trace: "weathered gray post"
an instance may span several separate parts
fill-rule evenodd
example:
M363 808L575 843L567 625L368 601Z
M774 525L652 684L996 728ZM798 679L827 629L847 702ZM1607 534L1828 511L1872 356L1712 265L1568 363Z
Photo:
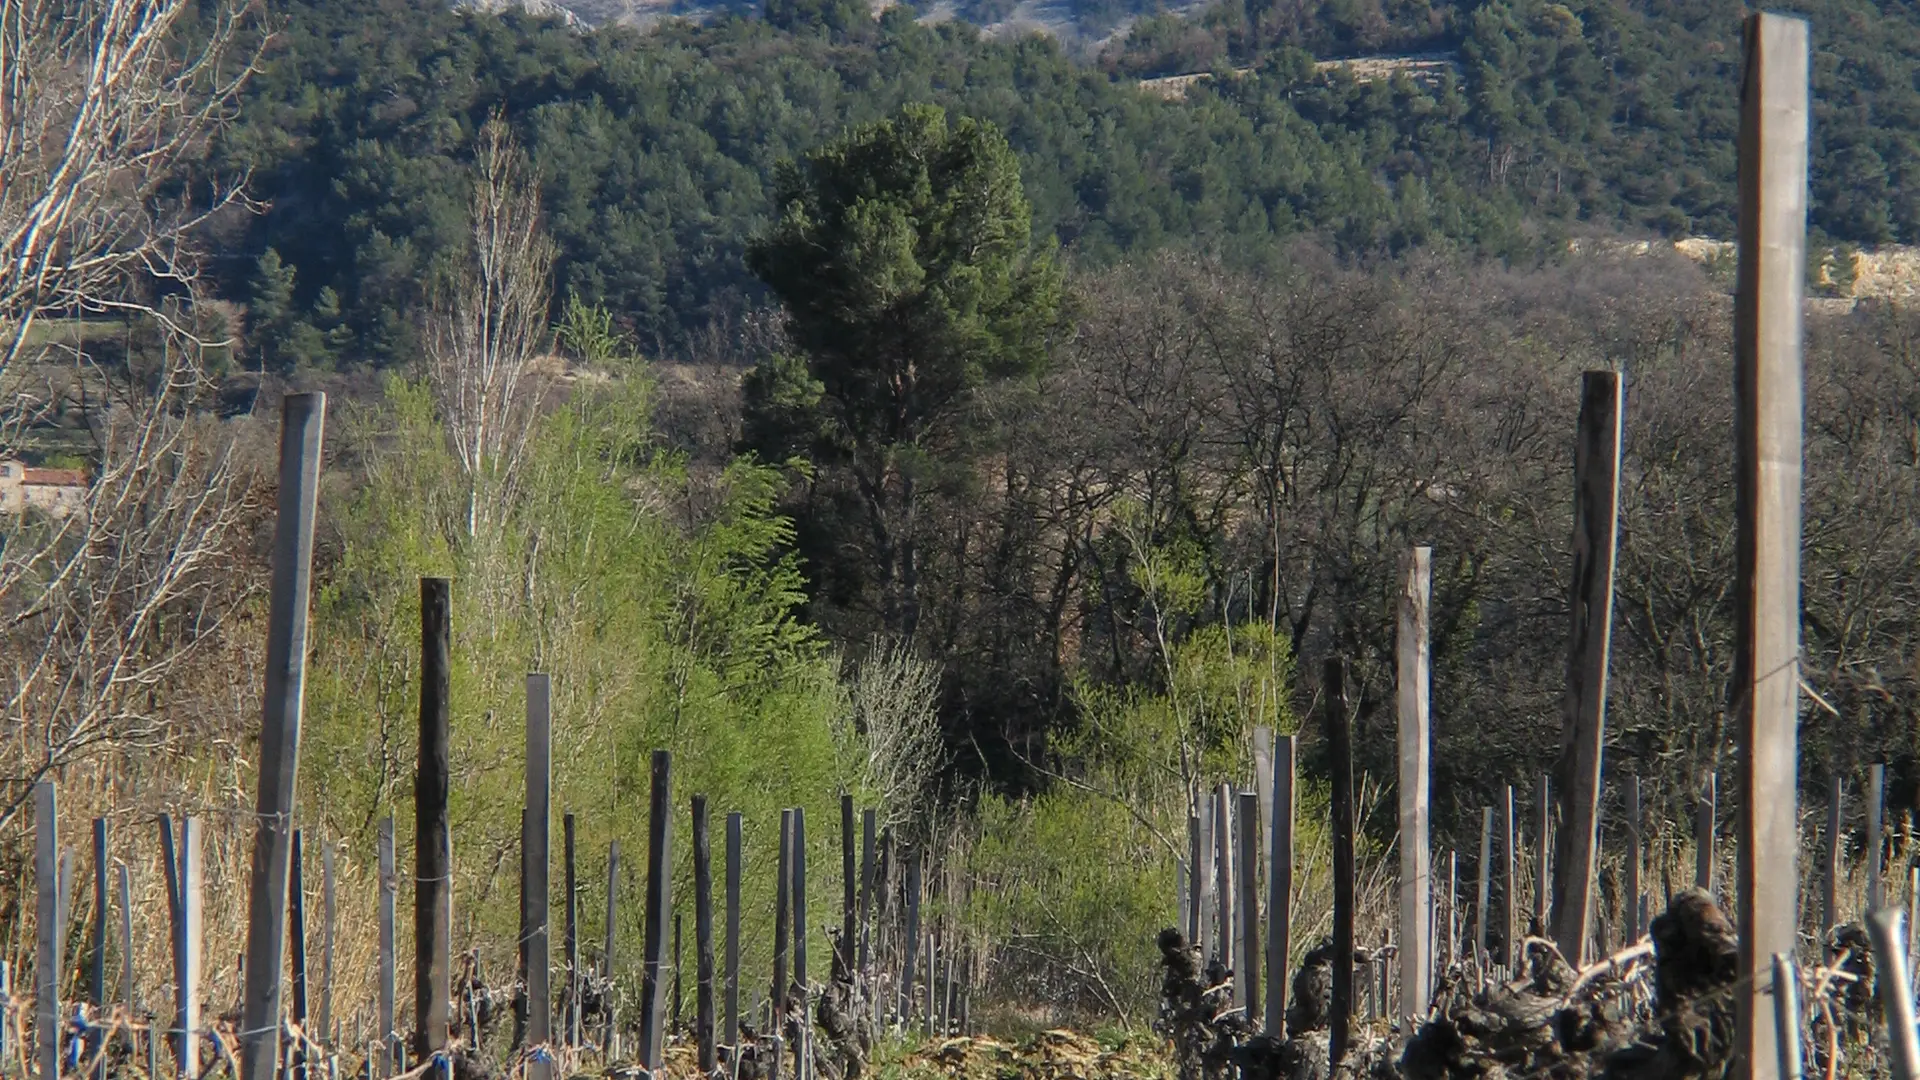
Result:
M338 1040L333 1024L333 990L336 899L335 845L331 842L322 844L323 898L322 969L319 1014L320 1038L331 1048Z
M131 894L128 868L124 862L116 861L119 910L120 914L120 937L123 971L121 998L129 1021L138 1016L135 987ZM130 1056L137 1048L137 1033L128 1031L125 1044ZM0 1041L0 1061L5 1060L4 1043ZM150 1075L150 1080L159 1079ZM149 1041L153 1034L149 1030Z
M1891 1071L1896 1080L1920 1080L1920 1033L1917 1029L1914 1000L1906 990L1912 984L1907 970L1906 949L1898 909L1884 907L1871 910L1866 919L1874 948L1877 989L1883 1006L1888 1037Z
M415 1005L419 1044L416 1049L422 1063L448 1048L450 1031L451 971L451 862L448 808L450 778L448 750L450 705L450 580L443 578L420 579L421 626L421 681L415 801Z
M565 996L567 1004L563 1018L563 1038L568 1047L579 1047L581 1043L581 1016L580 996L583 985L579 951L578 908L578 887L576 853L576 819L573 813L566 811L563 815L563 881L564 897L563 960L566 972Z
M1711 893L1715 890L1717 855L1716 847L1717 775L1710 773L1697 801L1695 825L1696 886Z
M792 895L793 911L793 933L794 981L803 988L809 987L807 956L808 927L807 908L807 869L804 808L796 807L793 811L793 833L791 866L793 875Z
M907 910L904 940L905 952L904 963L901 969L899 1021L903 1028L910 1024L914 1002L913 985L918 971L917 958L920 941L920 902L922 869L920 851L916 849L908 854L906 893Z
M1729 711L1735 714L1740 790L1737 899L1740 966L1736 994L1738 1025L1735 1073L1742 1080L1755 1080L1775 1059L1774 1026L1766 1022L1765 969L1772 954L1794 950L1797 914L1797 731L1800 677L1799 657L1802 386L1802 347L1809 128L1809 36L1805 20L1757 13L1746 20L1746 68L1742 91L1739 166L1740 208L1735 313L1737 471L1736 650ZM1891 995L1908 1005L1907 1032L1912 1033L1911 1001L1902 994Z
M1517 860L1519 830L1517 823L1513 787L1505 784L1503 788L1505 807L1502 824L1504 831L1501 865L1504 894L1503 912L1504 916L1503 965L1515 971L1520 959L1519 910L1519 880Z
M1398 801L1400 836L1399 961L1402 995L1423 1011L1431 996L1432 947L1431 934L1431 859L1429 835L1430 774L1430 681L1429 612L1431 589L1431 547L1415 546L1402 555L1396 657L1396 703L1398 742Z
M1324 724L1327 742L1331 792L1333 884L1333 972L1331 994L1330 1062L1336 1069L1349 1047L1354 994L1355 874L1354 826L1355 810L1352 776L1350 722L1347 703L1345 662L1338 658L1328 658L1323 669Z
M1536 814L1535 837L1536 859L1532 919L1532 924L1543 936L1551 933L1550 913L1551 885L1550 859L1552 850L1551 785L1549 776L1543 773L1538 777L1536 785Z
M105 818L93 818L91 832L93 854L94 900L92 946L91 995L96 1025L102 1022L108 1013L107 978L107 961L109 924L106 823ZM86 1044L86 1052L95 1062L96 1075L102 1080L107 1077L107 1063L103 1042L98 1034L90 1032Z
M1218 812L1216 792L1209 790L1200 817L1200 837L1199 860L1195 867L1200 897L1196 910L1197 932L1193 941L1200 946L1203 964L1209 952L1216 947L1213 914L1215 903L1215 820Z
M1867 903L1869 912L1884 907L1883 871L1884 839L1883 829L1885 770L1884 764L1877 763L1870 765L1868 792L1868 829L1866 850L1868 877Z
M739 1042L739 980L740 902L742 867L742 814L732 811L727 817L725 902L726 906L725 955L725 986L726 1042L731 1047L737 1047Z
M60 1073L60 1041L64 1020L60 1000L64 936L59 885L58 809L54 783L44 780L35 784L35 848L36 924L35 1003L36 1031L35 1060L39 1069L39 1080L58 1080Z
M297 828L293 832L290 868L289 908L290 956L293 1024L301 1034L303 1041L291 1048L292 1067L296 1080L308 1080L308 1055L305 1041L308 1022L308 973L306 941L303 832Z
M601 964L601 975L610 987L615 973L617 899L621 853L618 839L609 842L607 869L603 950ZM614 1005L614 994L604 994L602 1009L605 1027L603 1051L612 1056L619 1026Z
M291 835L301 728L316 501L322 458L325 394L316 392L288 395L283 402L278 501L272 553L256 827L249 884L248 927L241 1030L241 1080L273 1080L279 1063L281 1002Z
M780 821L779 845L776 869L776 901L773 970L772 1006L776 1029L785 1015L789 979L792 898L793 814L792 809L782 809Z
M204 871L202 822L197 817L187 817L181 824L175 874L178 888L177 917L175 921L175 991L177 1039L176 1060L181 1077L198 1077L200 1012L199 991L203 965L203 891Z
M1237 949L1236 977L1238 984L1238 996L1249 1020L1260 1015L1259 1004L1260 983L1259 916L1256 869L1258 865L1258 818L1260 799L1255 792L1241 792L1238 797L1238 812L1236 816L1237 864L1239 868L1236 910L1240 937Z
M397 872L394 839L394 823L390 816L379 821L377 841L379 882L378 933L379 938L378 1007L380 1060L377 1075L383 1080L394 1075L396 1060L399 1056L396 1004L396 934Z
M663 1064L666 1027L666 952L671 906L671 755L663 749L652 753L649 822L648 873L645 913L641 1036L643 1068L656 1073Z
M858 887L854 804L851 793L843 793L841 799L841 825L843 893L842 931L836 950L835 970L851 978L856 960L856 928Z
M1843 779L1836 773L1831 779L1826 832L1824 839L1825 847L1822 920L1821 930L1830 930L1840 924L1838 892L1842 873Z
M1920 865L1911 869L1908 898L1908 917L1907 924L1910 928L1920 924ZM1920 979L1920 934L1910 934L1908 953L1909 968L1915 979ZM1920 986L1914 986L1913 992L1920 995Z
M1560 781L1562 827L1555 849L1554 934L1561 952L1577 969L1588 962L1597 856L1614 567L1617 541L1618 478L1622 431L1622 388L1618 372L1590 371L1583 374L1574 456L1575 500L1571 602L1573 620L1564 713Z
M1493 864L1492 855L1494 812L1492 807L1483 807L1480 853L1477 874L1477 900L1475 912L1476 926L1475 946L1477 957L1483 959L1487 955L1491 909L1491 880Z
M1800 1012L1797 975L1791 959L1786 953L1775 953L1772 959L1775 1017L1779 1080L1800 1080L1803 1075L1799 1020Z
M1201 947L1204 956L1201 925L1203 921L1202 906L1205 850L1201 817L1197 810L1188 814L1188 857L1185 872L1187 892L1184 908L1185 919L1183 929L1190 943Z
M1265 725L1256 725L1252 732L1255 790L1259 807L1256 823L1256 833L1271 826L1272 819L1273 775L1273 730ZM1261 865L1269 851L1256 843L1258 850L1257 862L1246 871L1252 873L1256 882L1262 880Z
M1214 797L1214 824L1217 910L1218 954L1223 965L1229 969L1236 968L1235 941L1235 894L1232 825L1234 799L1231 787L1223 783L1217 787Z
M1267 880L1267 994L1264 1030L1275 1037L1283 1037L1290 972L1290 924L1294 861L1296 753L1295 735L1280 735L1274 745L1269 846L1269 874Z
M692 835L695 893L697 984L695 1030L701 1075L710 1075L717 1065L714 988L713 888L707 802L705 795L694 795L692 805Z
M1637 941L1646 932L1639 919L1640 905L1642 860L1642 819L1640 779L1636 773L1627 779L1627 833L1628 845L1625 892L1626 918L1629 932L1628 941Z
M877 814L873 808L863 809L861 816L861 842L860 889L858 919L858 949L857 960L858 970L864 973L870 970L871 951L873 891L875 887Z
M526 833L523 843L523 918L526 928L527 1044L537 1051L528 1061L529 1080L550 1080L553 1072L552 1045L550 866L551 822L551 680L547 674L531 673L526 677Z

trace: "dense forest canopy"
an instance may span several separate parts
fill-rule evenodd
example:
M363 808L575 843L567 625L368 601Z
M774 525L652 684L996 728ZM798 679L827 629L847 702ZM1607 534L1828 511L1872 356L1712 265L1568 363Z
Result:
M538 165L558 258L559 293L607 306L651 353L686 351L705 329L768 303L743 261L746 239L767 220L774 168L847 128L920 101L996 125L1016 154L1038 234L1057 238L1071 262L1091 268L1166 246L1206 249L1240 266L1267 262L1283 238L1310 233L1351 254L1450 246L1521 261L1553 256L1568 234L1619 229L1728 237L1732 227L1739 4L1576 2L1246 4L1231 0L1193 19L1145 18L1097 64L1081 64L1047 38L988 39L961 22L921 26L904 6L866 23L802 5L773 23L738 14L700 25L584 32L547 19L453 11L438 0L276 3L280 31L216 162L249 168L266 213L229 219L219 286L245 305L256 361L276 370L404 361L415 351L415 306L463 228L462 172L477 128L492 107L503 106ZM1814 17L1816 99L1814 207L1816 246L1920 241L1920 18L1910 6L1824 0L1797 5ZM1311 61L1377 50L1427 51L1449 58L1439 79L1359 81ZM1137 89L1134 77L1214 67L1221 73L1173 100Z

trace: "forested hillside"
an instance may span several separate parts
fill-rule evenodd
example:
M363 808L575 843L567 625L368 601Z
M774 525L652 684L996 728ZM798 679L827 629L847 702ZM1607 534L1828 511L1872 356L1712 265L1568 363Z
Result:
M986 41L960 23L924 27L902 6L873 23L824 4L777 11L785 30L748 15L645 33L617 27L583 34L552 21L454 12L437 0L276 3L280 31L219 154L220 166L246 165L266 213L228 219L220 286L245 305L253 361L275 370L403 361L414 352L414 307L464 227L463 170L474 130L492 106L503 105L541 173L561 292L607 305L653 354L686 350L697 332L766 303L740 256L747 236L766 221L774 166L849 126L921 100L996 124L1014 147L1039 234L1056 236L1073 264L1090 267L1169 245L1207 249L1241 265L1270 261L1278 239L1310 233L1351 254L1441 245L1524 261L1557 253L1567 233L1619 228L1726 237L1731 231L1739 4L1499 1L1473 7L1426 3L1224 4L1196 20L1146 20L1098 65L1079 64L1048 40ZM1920 95L1914 84L1920 29L1911 6L1828 0L1814 4L1817 98L1814 223L1819 240L1858 244L1920 240ZM1415 48L1454 57L1453 75L1432 86L1401 79L1368 83L1313 70L1312 57ZM1250 66L1169 100L1137 91L1134 77L1213 64Z

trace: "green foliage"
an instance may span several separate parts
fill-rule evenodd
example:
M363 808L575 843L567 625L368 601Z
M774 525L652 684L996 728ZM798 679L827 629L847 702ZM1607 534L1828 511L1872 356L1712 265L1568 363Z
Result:
M383 402L349 419L344 444L364 469L362 484L327 516L338 523L339 553L316 604L305 787L314 820L337 835L367 836L376 817L403 809L410 798L416 681L411 677L418 613L414 580L428 574L454 578L452 813L456 868L456 934L485 943L512 942L517 916L512 860L523 796L524 672L552 675L555 814L578 811L582 862L590 876L613 838L630 853L643 851L650 751L673 750L676 807L695 791L708 794L717 836L727 811L745 813L748 942L758 951L770 938L773 841L779 808L797 803L817 815L816 858L826 865L839 790L862 790L833 660L795 616L802 582L789 555L790 525L772 510L779 477L767 468L741 462L701 480L655 447L647 426L651 385L638 369L607 383L580 383L534 434L521 482L490 533L466 535L463 486L426 388L394 377ZM643 868L628 858L622 933L637 941ZM579 311L570 333L604 321ZM685 845L678 845L678 874L690 874Z
M1010 941L1006 991L1086 1014L1119 1015L1125 1023L1143 1023L1151 1018L1158 957L1152 935L1174 923L1177 868L1186 855L1186 820L1194 793L1218 777L1240 777L1239 787L1252 788L1251 736L1254 725L1289 734L1298 727L1291 710L1292 662L1285 638L1264 623L1210 626L1168 649L1166 684L1159 689L1080 687L1079 728L1055 741L1054 750L1070 769L1050 790L1022 803L991 797L982 802L969 869L977 876L966 917L983 937ZM1302 814L1301 849L1317 844L1316 815ZM1301 803L1311 807L1324 799L1314 790Z
M1476 7L1418 0L1381 4L1333 0L1303 7L1232 1L1196 19L1144 18L1104 72L1080 67L1044 39L982 40L964 25L918 26L901 7L850 35L781 30L760 19L582 33L525 15L461 12L435 0L290 0L277 46L217 149L217 165L248 168L268 212L245 221L220 285L229 299L251 300L269 247L297 271L289 317L335 334L323 350L291 324L273 363L410 359L421 285L462 239L470 135L501 104L539 169L562 290L610 308L649 352L677 347L691 331L764 297L743 256L748 239L765 228L776 165L919 101L998 127L1017 158L1037 237L1054 237L1079 264L1098 264L1168 245L1198 245L1245 262L1269 257L1278 238L1314 232L1356 252L1439 244L1528 259L1552 250L1563 223L1731 236L1739 8L1698 0L1656 6L1624 0L1498 0ZM1915 85L1916 9L1850 0L1803 0L1816 36L1812 222L1835 242L1920 241L1920 92ZM1434 54L1456 65L1436 82L1358 80L1312 69L1313 58L1397 50ZM1133 76L1214 69L1250 68L1169 100L1134 89ZM331 330L312 313L322 287L333 289L341 316Z
M927 490L966 482L973 441L933 438L943 427L951 434L959 408L987 383L1031 376L1040 369L1061 304L1061 272L1049 249L1034 253L1018 164L1004 137L992 125L966 118L951 126L939 107L911 104L889 119L863 127L781 169L775 187L776 222L748 250L748 263L786 307L789 334L807 358L804 369L788 356L770 357L746 385L746 445L771 460L800 455L822 470L836 470L846 500L860 509L857 520L817 513L822 526L844 520L835 535L808 551L817 566L849 557L876 574L883 630L911 639L917 625L919 504Z
M748 263L787 308L791 337L806 352L845 452L915 441L933 419L987 380L1031 374L1040 365L1060 295L1060 272L1049 255L1030 256L1030 210L1022 192L1018 165L1005 139L992 125L965 118L950 129L942 109L911 105L893 118L862 128L782 169L775 186L776 223L748 250ZM784 410L795 400L787 393L775 403Z
M782 30L799 32L818 31L845 34L871 24L872 16L865 0L765 0L764 13L768 23Z

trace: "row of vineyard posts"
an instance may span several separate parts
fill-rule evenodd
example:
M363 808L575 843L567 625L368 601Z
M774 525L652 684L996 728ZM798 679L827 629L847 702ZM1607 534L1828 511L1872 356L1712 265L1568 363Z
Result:
M1799 1076L1799 1018L1792 1003L1801 915L1798 873L1799 559L1809 41L1805 21L1757 13L1746 20L1735 341L1738 635L1729 704L1737 736L1732 897L1740 938L1738 1042L1742 1076ZM324 394L285 399L242 1010L237 1032L206 1025L196 997L201 969L201 821L162 822L177 1013L169 1035L179 1076L199 1077L202 1037L247 1080L334 1068L332 847L325 847L318 1022L310 1026L301 838L294 815ZM1596 911L1598 828L1622 419L1622 382L1614 371L1584 375L1576 445L1573 625L1556 832L1546 779L1536 786L1531 932L1550 936L1576 969L1615 962L1602 945L1639 941L1646 929L1638 781L1628 776L1624 914L1612 925ZM1510 786L1500 808L1484 808L1473 903L1461 903L1457 855L1448 852L1446 890L1435 890L1428 829L1430 549L1413 547L1405 560L1397 652L1399 888L1394 967L1364 980L1375 1014L1425 1013L1439 968L1458 961L1490 966L1520 935L1522 834ZM1232 973L1239 1005L1277 1031L1285 1011L1294 877L1294 736L1257 732L1255 792L1223 785L1193 804L1179 906L1184 932ZM416 1030L410 1048L399 1038L394 983L396 876L391 818L380 823L379 1001L369 1080L448 1071L453 994L447 788L449 585L423 580L419 775L416 790ZM854 801L842 798L843 919L834 942L836 971L852 965L884 989L866 1000L902 1028L917 1014L945 1029L968 1010L950 975L936 992L934 953L921 928L922 854L908 851L888 951L874 942L895 875L875 873L890 845L866 812L856 848ZM527 1004L515 1049L531 1080L545 1080L586 1039L571 839L567 843L566 1014L556 1040L550 937L549 680L527 676L527 798L523 816L520 967ZM44 781L35 789L37 950L29 999L0 971L10 1042L17 999L33 1002L32 1072L44 1080L104 1067L109 992L104 947L93 948L90 1012L64 1013L59 993L74 860L60 848L55 787ZM691 799L698 976L695 1033L703 1071L740 1047L739 899L741 815L726 816L722 963L717 976L707 800ZM1329 657L1324 668L1321 717L1331 770L1333 1060L1347 1051L1355 1009L1355 802L1345 661ZM656 750L652 765L637 1063L651 1074L663 1066L674 925L669 873L674 817L671 759ZM802 1019L775 1032L793 1036L796 1072L808 1070L805 816L783 811L770 1017L784 1018L798 992ZM1868 804L1869 913L1897 1077L1920 1080L1909 961L1899 917L1882 890L1881 768L1873 769ZM1824 924L1840 920L1841 800L1835 787L1826 830ZM1697 882L1718 889L1714 784L1699 799ZM93 823L95 945L107 939L108 852L105 825ZM124 867L118 881L122 955L131 958L132 922ZM132 967L123 972L121 1032L133 1028ZM1258 823L1267 822L1264 920L1260 894ZM599 1037L616 1056L619 1025L603 1019ZM149 1074L158 1076L159 1039L147 1031Z
M87 998L69 1015L60 999L73 891L73 852L61 846L56 784L35 785L36 950L31 996L15 993L13 970L0 961L0 1076L18 1065L22 1076L108 1075L111 1048L142 1061L147 1076L158 1078L164 1057L184 1079L226 1063L245 1079L338 1077L342 1046L334 999L336 847L322 844L318 972L309 963L305 844L294 815L312 551L326 396L290 394L284 404L259 790L239 1028L209 1023L202 1014L204 821L195 817L157 822L166 880L174 1017L162 1031L135 998L134 919L127 865L112 859L105 818L92 820L93 918ZM422 643L415 815L414 1032L404 1039L396 983L398 872L393 818L378 821L378 969L373 1032L351 1040L367 1080L452 1075L453 1030L463 1028L473 1051L483 1034L482 1011L496 1006L471 963L457 995L453 977L449 758L451 582L425 577L420 582ZM623 1061L623 1024L614 1007L615 911L621 854L616 840L607 851L606 935L598 973L581 964L573 813L563 816L564 986L556 996L551 953L551 723L549 675L526 676L526 803L522 812L519 931L512 1050L531 1080L548 1080L589 1051ZM797 1080L808 1080L813 1065L808 948L806 818L799 807L781 811L771 990L742 1016L740 945L744 815L727 813L718 925L708 799L695 793L690 800L696 982L693 1032L702 1075L714 1075L723 1054L737 1066L743 1035L770 1030L770 1056L759 1068L777 1077L789 1052ZM842 911L838 926L820 926L831 948L833 979L862 986L857 1001L875 1027L920 1025L925 1034L970 1031L972 961L921 921L927 855L877 828L877 813L841 795ZM663 1066L667 1031L681 1018L682 928L671 897L675 815L671 754L655 749L651 758L638 1044L630 1055L649 1074ZM108 978L109 940L116 928L123 967L117 989ZM117 870L117 903L109 903L109 866ZM30 1007L33 1035L20 1037Z
M1859 913L1841 910L1847 846L1842 778L1832 778L1821 856L1822 903L1803 915L1798 882L1799 587L1803 368L1802 355L1808 119L1808 26L1803 20L1757 13L1748 18L1740 143L1740 228L1736 290L1737 658L1729 705L1738 726L1733 882L1719 873L1718 778L1709 774L1695 803L1693 884L1734 905L1740 937L1739 1062L1745 1077L1801 1075L1796 941L1815 917L1813 940L1858 915L1873 935L1896 1076L1920 1080L1912 972L1920 967L1881 882L1888 840L1883 824L1884 765L1872 765L1866 780L1866 905ZM1583 374L1574 447L1575 501L1569 656L1559 773L1537 779L1529 850L1511 784L1497 807L1484 807L1470 897L1463 900L1459 852L1444 852L1445 881L1437 888L1429 833L1431 548L1412 546L1403 557L1396 644L1398 906L1390 941L1356 952L1356 815L1346 663L1330 657L1323 667L1320 720L1329 769L1333 899L1330 1051L1336 1067L1353 1044L1355 1024L1375 1020L1416 1021L1428 1013L1439 978L1450 969L1516 977L1525 937L1548 938L1575 969L1589 975L1649 953L1650 894L1641 877L1649 862L1639 776L1622 777L1623 881L1611 881L1612 910L1600 909L1600 803L1624 405L1620 373L1592 370ZM1253 791L1222 783L1190 792L1187 853L1177 881L1179 928L1216 978L1230 974L1233 1004L1276 1039L1285 1032L1297 865L1295 735L1252 731ZM1909 925L1920 918L1920 865L1910 870ZM1676 891L1671 860L1661 859L1666 894Z

